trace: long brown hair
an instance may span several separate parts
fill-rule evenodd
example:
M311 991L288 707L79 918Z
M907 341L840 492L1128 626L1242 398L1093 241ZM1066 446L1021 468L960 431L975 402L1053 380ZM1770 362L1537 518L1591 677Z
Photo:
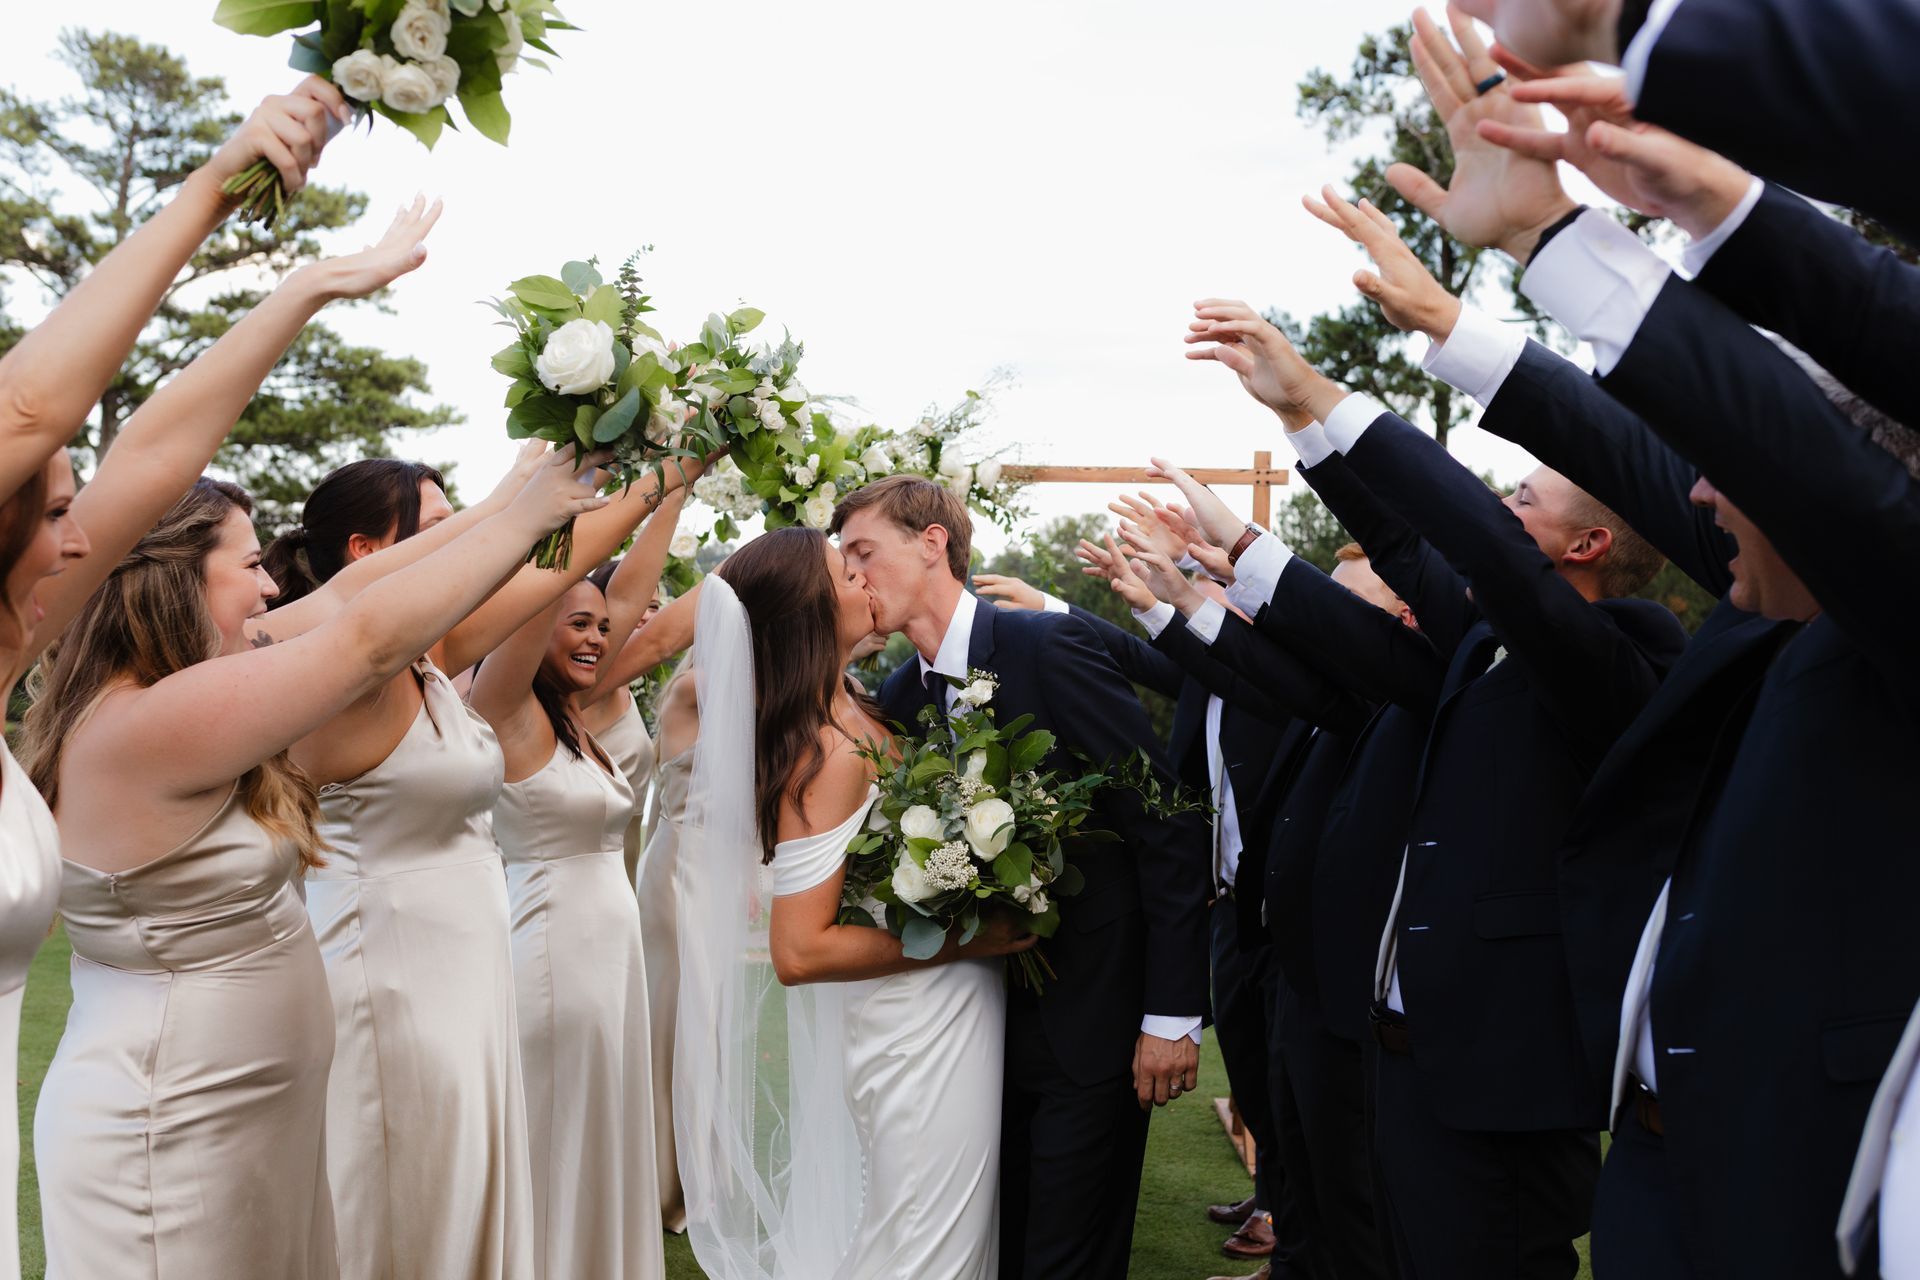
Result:
M4 583L35 538L45 514L51 459L0 504L0 585ZM0 634L0 643L23 649L27 646L31 633L30 626L24 617L14 612L10 601L0 600L0 611L5 613L5 634ZM0 668L0 681L5 681L11 672ZM0 699L4 699L5 692L0 690Z
M796 526L768 532L735 552L716 571L739 597L750 623L756 700L755 797L757 823L766 862L773 857L782 802L790 798L797 807L805 790L826 763L819 739L822 726L840 727L832 707L846 685L838 638L837 592L826 564L827 539L820 531ZM863 692L854 695L876 720L884 719L878 705Z
M220 540L222 525L235 508L250 515L253 503L245 491L230 483L201 478L134 547L90 599L41 666L42 677L24 724L23 764L49 805L58 806L61 755L74 733L108 692L129 682L144 688L191 666L220 656L223 641L205 600L205 562ZM306 866L321 865L317 798L308 777L281 752L237 779L237 794L250 817L273 836L292 843Z
M303 523L277 537L262 555L263 566L282 591L277 601L282 606L305 596L335 575L346 564L348 542L355 533L379 540L391 532L397 542L419 532L421 482L430 481L444 489L443 473L425 464L395 459L361 459L333 470L315 487L303 507Z

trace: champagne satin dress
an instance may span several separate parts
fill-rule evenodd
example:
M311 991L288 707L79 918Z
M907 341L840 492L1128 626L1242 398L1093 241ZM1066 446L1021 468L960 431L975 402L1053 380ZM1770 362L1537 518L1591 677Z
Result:
M34 1134L50 1280L140 1277L150 1280L264 1277L330 1280L337 1275L325 1151L327 1080L335 1040L325 973L300 894L298 855L251 819L236 791L200 831L173 850L130 870L108 874L65 861L60 905L72 946L73 1007L39 1100Z
M534 1276L555 1280L591 1277L656 1280L666 1274L655 1157L647 991L639 916L623 865L623 841L636 805L626 776L597 762L588 736L578 757L558 743L546 765L526 779L506 784L493 813L512 906L513 959L533 1172L536 1249Z
M619 770L627 779L634 794L634 816L627 826L624 837L624 866L630 886L637 884L637 869L645 834L643 814L656 762L656 750L638 706L629 693L622 715L605 729L594 736Z
M350 782L321 788L322 832L332 849L308 883L308 902L330 985L338 1045L328 1098L328 1164L335 1195L342 1277L356 1280L518 1280L533 1273L532 1209L524 1093L514 1007L506 888L493 838L491 811L503 783L504 763L492 728L462 702L443 674L424 661L415 668L425 702L405 736L385 760Z
M18 1080L17 1075L19 1030L24 990L31 962L50 930L57 905L61 876L57 830L52 814L0 738L0 893L0 1089L5 1090L0 1102L0 1280L16 1280L20 1274L17 1219L17 1181L19 1158Z
M676 1020L680 979L677 882L681 823L685 815L694 752L691 747L658 765L655 781L656 794L639 871L637 891L648 985L653 1071L653 1102L663 1226L676 1233L686 1230L686 1213L675 1144L672 1091Z

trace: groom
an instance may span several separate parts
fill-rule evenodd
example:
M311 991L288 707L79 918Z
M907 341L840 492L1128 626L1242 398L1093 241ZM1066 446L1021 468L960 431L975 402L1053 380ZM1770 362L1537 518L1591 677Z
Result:
M1042 996L1016 985L1009 993L1002 1131L1001 1280L1109 1280L1126 1275L1150 1107L1196 1088L1200 1026L1208 1000L1209 852L1205 825L1195 813L1168 820L1146 816L1134 796L1107 792L1090 824L1120 834L1119 843L1082 842L1069 853L1086 878L1083 891L1062 904L1063 926L1042 948L1055 973ZM889 716L913 730L928 703L948 706L948 678L985 668L999 679L992 705L1002 725L1023 714L1095 762L1121 759L1143 746L1171 785L1171 774L1136 695L1089 624L1066 613L1005 612L981 605L962 586L969 565L971 522L964 501L940 485L913 476L893 476L842 498L831 521L849 569L864 573L879 632L904 632L919 654L888 679L881 696ZM1078 766L1062 752L1050 764L1067 770Z

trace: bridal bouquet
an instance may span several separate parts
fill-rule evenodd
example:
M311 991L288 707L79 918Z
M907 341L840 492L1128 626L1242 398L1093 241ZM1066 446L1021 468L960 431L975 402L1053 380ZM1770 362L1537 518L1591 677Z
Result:
M502 77L524 62L546 65L523 51L529 47L552 55L547 32L571 28L551 0L219 0L214 21L241 34L268 36L312 26L294 37L290 65L329 79L366 114L376 112L408 130L430 149L453 120L447 104L457 98L469 126L497 143L506 144L511 121L502 97ZM225 193L242 197L240 218L271 226L287 201L276 170L263 159L226 183Z
M491 302L517 338L491 358L493 368L513 380L506 394L508 436L613 451L609 468L620 483L630 483L641 471L687 451L669 443L682 415L672 397L680 365L656 332L639 318L652 309L635 270L637 255L627 260L614 283L604 281L594 260L567 262L559 276L531 275L512 282L506 298ZM532 559L543 568L566 566L571 552L571 522L535 548Z
M890 436L884 446L896 472L921 475L950 489L972 508L1009 533L1031 513L1018 496L1024 484L1009 477L998 457L968 457L968 438L982 423L991 406L991 393L1006 382L1005 371L998 371L989 378L984 391L968 390L964 399L948 409L931 408L908 429Z
M877 766L879 793L863 830L850 842L839 924L880 925L901 938L906 956L924 960L938 954L949 931L960 928L962 944L976 936L990 911L1014 913L1036 936L1051 937L1060 926L1061 900L1080 891L1084 877L1064 856L1067 839L1114 841L1117 835L1085 826L1097 794L1115 787L1136 791L1154 813L1171 814L1206 807L1183 793L1167 798L1142 751L1115 767L1070 772L1042 767L1057 741L1048 730L1030 730L1030 714L1000 728L991 705L998 683L989 672L975 670L966 681L954 681L953 709L944 717L930 705L920 716L926 732L894 740L897 759L884 748L870 746L865 753ZM1037 990L1050 970L1036 950L1016 954L1021 978Z

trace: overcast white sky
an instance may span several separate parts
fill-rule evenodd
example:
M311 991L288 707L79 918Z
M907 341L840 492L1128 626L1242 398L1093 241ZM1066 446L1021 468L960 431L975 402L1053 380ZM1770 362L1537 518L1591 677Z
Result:
M1315 65L1344 70L1361 36L1407 18L1408 0L1226 0L1200 7L1149 0L978 0L939 8L864 0L738 0L724 7L562 0L583 33L558 33L555 73L525 70L507 82L514 137L505 151L472 134L447 135L432 154L387 124L334 142L317 177L371 193L364 243L416 189L447 200L426 266L396 286L393 316L341 309L327 318L348 335L425 359L436 396L464 410L468 423L409 444L416 457L455 461L467 493L481 492L512 454L501 426L503 381L486 362L506 338L476 302L513 278L594 254L612 264L643 242L655 246L645 270L666 333L691 333L706 312L749 301L808 344L802 379L816 393L855 394L875 420L898 427L1008 365L1018 374L985 435L1024 462L1135 465L1161 450L1189 465L1248 466L1257 447L1292 463L1275 419L1252 404L1224 368L1183 360L1181 337L1193 299L1218 293L1307 315L1346 302L1358 253L1299 209L1298 196L1348 169L1293 112L1296 82ZM212 24L213 0L75 0L13 12L2 80L34 97L66 93L73 82L49 55L62 25L115 29L172 46L198 74L223 76L240 109L297 78L284 66L287 40L240 37ZM1455 452L1511 481L1532 465L1523 453L1474 429L1455 434ZM1033 495L1041 516L1100 509L1108 495L1085 486L1046 486Z

